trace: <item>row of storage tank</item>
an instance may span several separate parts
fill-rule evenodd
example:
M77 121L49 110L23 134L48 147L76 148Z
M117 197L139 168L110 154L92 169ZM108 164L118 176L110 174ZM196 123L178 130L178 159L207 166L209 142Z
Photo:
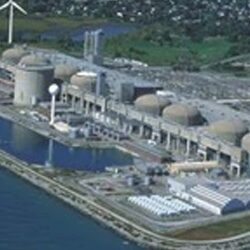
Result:
M31 54L29 51L22 47L18 47L5 50L1 59L9 64L17 65L15 80L15 92L14 103L17 105L30 105L34 104L38 101L45 101L49 99L48 88L51 83L55 81L59 83L67 82L87 92L94 92L97 82L97 74L93 72L88 72L84 71L80 72L78 68L72 65L61 64L54 66L48 59ZM138 111L152 114L157 116L160 115L165 119L184 126L197 126L204 125L205 120L200 112L197 108L178 103L174 104L164 96L153 94L147 94L137 98L134 103L135 107ZM241 120L222 120L209 125L206 130L222 139L229 142L237 146L242 146L246 151L250 152L250 135L247 127Z
M40 101L45 101L49 99L48 88L53 82L60 84L64 82L70 83L78 88L83 91L88 92L95 92L99 76L95 72L81 71L76 67L72 65L63 64L59 64L54 66L48 59L41 57L32 54L24 48L20 47L16 47L7 50L3 52L1 60L11 65L16 65L15 80L15 86L14 105L32 105Z
M151 114L155 116L161 116L165 119L174 123L187 127L204 125L206 122L201 113L196 107L194 107L179 103L173 103L165 97L155 94L147 94L140 97L136 99L134 104L136 109L141 112L147 113ZM236 146L242 146L246 151L250 152L250 134L248 128L242 121L238 120L221 120L213 123L205 127L207 132L211 134Z

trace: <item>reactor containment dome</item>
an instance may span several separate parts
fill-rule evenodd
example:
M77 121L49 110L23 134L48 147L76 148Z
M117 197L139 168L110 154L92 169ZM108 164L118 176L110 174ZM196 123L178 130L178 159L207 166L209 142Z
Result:
M221 139L229 142L237 146L240 146L242 137L248 132L248 128L247 127L242 121L236 120L222 120L213 123L208 127L208 131L213 134L217 136Z
M71 77L70 82L71 84L77 87L81 90L88 92L95 92L96 88L97 80L98 75L96 73L88 71L82 71L75 74Z
M174 104L164 109L162 114L163 118L167 119L174 122L184 126L193 126L202 125L202 124L204 120L200 112L197 108L189 106L185 106L184 104Z
M134 104L136 109L141 112L149 113L155 115L160 115L163 109L171 104L171 101L165 97L156 95L157 94L148 94L140 96L136 99Z
M241 146L246 152L250 153L250 133L246 134L242 139Z
M63 82L68 81L70 80L71 76L77 73L78 72L78 68L74 66L66 64L58 64L60 65L56 65L55 68L54 78L58 80Z
M5 50L2 54L2 60L7 63L12 64L18 64L22 57L26 56L30 53L27 50L22 47L15 47Z

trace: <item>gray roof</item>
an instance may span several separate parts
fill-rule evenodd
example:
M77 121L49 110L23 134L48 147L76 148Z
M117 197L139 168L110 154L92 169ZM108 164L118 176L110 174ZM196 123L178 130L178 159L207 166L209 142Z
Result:
M2 53L2 57L3 61L6 61L11 63L16 64L21 60L21 58L29 54L29 52L23 48L21 47L14 47L16 48L11 48L6 50Z
M165 107L170 105L171 103L171 101L164 97L161 97L154 94L148 94L139 97L136 99L135 104L136 109L143 112L146 112L160 115L161 112Z
M52 66L50 60L47 59L43 57L35 55L28 55L24 57L20 60L19 65L19 66L26 67L45 67Z
M240 146L240 142L243 136L248 132L248 128L247 127L242 121L238 120L222 120L212 123L208 128L208 132L209 132L216 135L222 139L223 139L232 143L235 145Z
M73 66L68 64L59 64L55 66L55 78L63 80L67 80L68 79L78 71L78 67Z
M201 125L203 119L202 118L200 111L195 107L178 103L167 107L163 110L163 118L169 119L175 122L185 126L200 125Z
M250 152L250 133L246 134L242 139L241 144L242 148L248 152L249 154Z

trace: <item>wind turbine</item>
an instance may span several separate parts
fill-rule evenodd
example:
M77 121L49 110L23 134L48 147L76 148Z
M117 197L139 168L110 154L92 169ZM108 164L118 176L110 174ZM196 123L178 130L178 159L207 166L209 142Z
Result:
M0 11L4 9L9 7L9 22L8 39L8 44L12 44L13 40L13 26L14 12L14 8L18 9L21 12L26 15L27 13L24 9L15 2L13 0L9 0L9 1L0 7Z

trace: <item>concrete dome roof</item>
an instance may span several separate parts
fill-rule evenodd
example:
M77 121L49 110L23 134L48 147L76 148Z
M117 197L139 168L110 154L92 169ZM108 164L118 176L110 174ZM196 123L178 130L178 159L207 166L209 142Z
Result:
M245 135L242 139L241 145L243 149L249 153L250 153L250 133L249 133Z
M163 111L163 118L169 119L175 122L185 126L191 126L200 125L203 123L203 119L201 114L199 110L197 108L189 106L186 106L182 104L174 104L170 106L165 108Z
M10 62L8 63L18 64L22 57L26 56L30 53L28 51L21 47L14 47L16 48L11 48L6 50L2 53L2 57L3 61Z
M213 134L217 135L218 137L222 139L230 142L234 144L235 145L239 146L241 142L242 137L248 132L248 128L247 127L242 121L236 120L223 120L212 123L208 128L208 131Z
M31 67L44 67L51 66L51 62L47 59L46 58L35 55L28 55L24 57L20 60L19 64L20 66Z
M92 92L93 90L94 92L97 80L97 74L93 72L84 71L74 74L70 79L70 83L73 85L77 86L81 89Z
M54 77L57 79L63 80L67 80L78 71L78 68L68 64L58 64L60 65L56 65L55 70Z
M164 97L158 96L154 94L148 94L139 97L136 99L134 104L136 109L142 112L151 113L151 114L160 115L162 110L167 106L171 105L171 101Z

